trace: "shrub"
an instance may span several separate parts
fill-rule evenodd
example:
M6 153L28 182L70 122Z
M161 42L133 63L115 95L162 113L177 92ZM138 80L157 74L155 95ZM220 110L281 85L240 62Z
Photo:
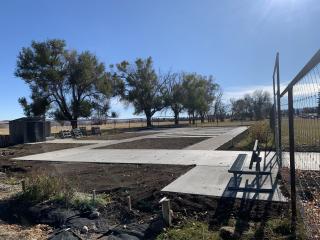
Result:
M161 234L157 237L157 240L168 240L166 239L175 240L185 240L189 239L198 240L216 240L220 239L219 234L218 232L213 232L208 230L208 224L207 224L195 221L194 223L190 221L185 223L182 227L178 227L170 228L168 231Z
M96 208L100 208L105 206L112 201L109 195L104 194L100 194L96 195L95 201L93 201L92 197L90 194L80 193L76 193L72 199L70 203L72 207L80 210L81 211L90 211Z
M270 142L272 137L272 133L269 125L267 121L261 121L256 123L250 127L249 132L249 134L250 140L253 144L256 139L261 143L268 143Z
M75 192L75 188L67 181L62 177L52 175L38 174L34 174L26 179L26 187L25 192L20 193L20 198L28 202L36 203L45 201L50 200L63 200L66 204L71 201Z

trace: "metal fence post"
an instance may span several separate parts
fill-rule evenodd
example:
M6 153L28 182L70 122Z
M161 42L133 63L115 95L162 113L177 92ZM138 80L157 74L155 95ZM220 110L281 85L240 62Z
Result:
M281 169L282 165L282 151L281 134L281 106L280 85L280 75L279 58L279 53L277 53L277 58L276 62L277 66L277 104L278 114L277 118L278 122L278 137L279 157L279 166Z
M291 87L288 91L288 107L289 127L289 143L290 163L290 175L291 195L291 200L292 220L292 232L295 233L296 225L297 212L296 211L296 184L295 163L295 153L294 126L294 117L293 96L293 88Z

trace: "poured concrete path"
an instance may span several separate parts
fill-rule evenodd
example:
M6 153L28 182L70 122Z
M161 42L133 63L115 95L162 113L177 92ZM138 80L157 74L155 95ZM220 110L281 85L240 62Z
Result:
M287 199L282 194L279 188L277 177L278 167L272 154L264 159L266 163L264 170L271 170L272 174L269 176L262 176L260 180L262 189L272 189L273 193L264 193L232 191L228 190L228 186L234 186L234 182L233 175L228 173L230 166L226 164L214 165L199 165L189 171L161 190L167 192L176 192L211 196L226 197L241 198L282 202L287 202ZM252 175L241 175L239 187L246 188L251 187L255 187L256 176ZM244 169L249 169L249 164L251 156L251 153L246 153L247 155Z
M166 192L176 192L205 195L219 197L225 196L228 197L245 198L275 201L287 201L280 192L276 183L274 184L277 167L272 168L273 173L270 179L265 179L262 188L274 188L274 195L260 193L256 194L252 193L248 194L234 191L231 192L227 190L233 180L232 175L228 173L228 170L239 154L247 154L247 159L244 167L248 167L251 152L229 151L218 151L213 149L215 149L238 135L247 129L246 127L234 128L219 128L194 128L168 129L161 131L156 131L154 135L141 136L122 140L76 140L66 139L50 141L56 143L65 143L70 142L92 144L74 148L16 158L14 160L29 160L50 161L73 162L114 163L149 164L195 165L193 169L180 177L163 189ZM98 147L106 146L112 144L131 141L148 138L175 137L179 136L182 137L199 136L203 137L204 135L212 137L208 140L204 141L182 150L139 149L95 149ZM241 181L241 186L244 186L245 182L249 184L255 179L252 175L248 177L243 177ZM266 158L266 162L275 161L270 157Z
M223 132L217 137L210 138L206 140L200 142L196 144L190 146L185 149L196 150L213 150L217 149L224 144L230 141L242 133L247 130L247 127L238 127L236 128L235 128L225 132Z

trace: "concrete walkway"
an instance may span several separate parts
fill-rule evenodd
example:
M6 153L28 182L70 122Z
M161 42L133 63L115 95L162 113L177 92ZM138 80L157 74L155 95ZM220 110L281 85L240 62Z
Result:
M226 197L253 199L260 200L265 200L279 202L287 202L287 199L282 194L276 178L278 169L274 159L271 158L272 154L266 158L266 162L270 164L265 170L269 170L273 162L272 174L269 176L262 176L260 180L262 184L261 189L273 189L273 193L264 193L233 191L228 190L228 186L234 186L234 180L232 174L227 173L230 166L226 166L225 164L217 165L199 165L189 171L161 190L167 192L177 192L191 194L205 195L209 196ZM239 187L256 187L255 183L256 177L253 175L241 175ZM251 154L247 152L247 155L244 169L248 169L249 161L250 163Z
M209 138L208 140L202 141L196 144L190 146L185 149L200 150L213 150L217 149L224 144L230 141L242 133L247 130L247 127L238 127L226 132L222 132L218 137Z
M280 192L277 183L275 183L277 169L273 168L273 173L270 179L265 179L262 188L274 188L274 194L257 194L251 193L247 194L240 192L228 191L228 187L233 181L232 174L228 174L228 170L239 154L247 154L247 159L244 167L248 167L251 152L229 151L221 151L213 150L236 136L246 130L246 126L238 128L193 128L167 129L158 131L153 135L141 136L133 138L121 140L76 140L68 139L54 140L49 142L56 143L65 143L70 142L91 144L79 147L16 158L14 160L62 161L60 162L81 162L106 163L156 164L189 165L195 165L196 167L180 177L163 189L166 192L176 192L205 195L219 197L223 196L241 198L245 197L252 199L279 201L287 201ZM204 135L211 136L211 138L191 146L186 149L178 150L142 149L94 149L112 144L131 141L148 138L155 138L185 136L186 137L195 136L199 136L203 137ZM254 181L254 176L242 177L241 186L245 186L246 180L249 184ZM272 162L271 153L265 162Z

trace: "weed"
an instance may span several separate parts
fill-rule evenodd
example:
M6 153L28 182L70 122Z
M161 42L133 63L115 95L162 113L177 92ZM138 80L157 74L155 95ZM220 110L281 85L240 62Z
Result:
M161 234L157 237L157 240L191 240L189 239L198 240L216 240L220 239L219 234L218 232L209 231L208 229L208 225L204 223L195 221L187 221L183 226L170 228L165 232Z

